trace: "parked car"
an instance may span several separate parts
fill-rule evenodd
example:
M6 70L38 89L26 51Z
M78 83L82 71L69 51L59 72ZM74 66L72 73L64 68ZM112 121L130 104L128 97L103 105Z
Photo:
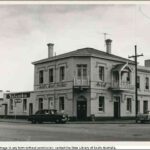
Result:
M45 110L41 110L37 111L34 115L31 115L28 117L28 121L31 121L33 123L38 123L49 122L62 123L66 123L68 120L68 115L65 115L67 114L57 112L57 110L53 109L49 110L47 109L43 109Z
M137 122L143 123L148 122L150 121L150 111L148 111L144 114L140 113L137 115Z

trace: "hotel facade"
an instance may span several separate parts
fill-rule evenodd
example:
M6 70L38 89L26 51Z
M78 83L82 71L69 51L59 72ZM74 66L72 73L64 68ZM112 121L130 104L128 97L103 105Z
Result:
M101 51L93 48L84 48L73 51L60 55L54 56L54 44L48 43L48 58L31 63L34 65L34 90L29 92L7 93L4 94L4 100L1 104L0 110L1 116L10 116L25 117L36 112L37 110L44 109L56 109L61 112L67 113L71 119L83 120L90 119L94 118L95 120L107 118L131 118L135 117L135 65L134 61L117 56L111 53L111 40L107 38L106 43L106 52ZM145 113L150 109L150 91L149 87L150 69L150 60L145 60L145 66L138 66L138 79L137 83L138 91L138 112Z

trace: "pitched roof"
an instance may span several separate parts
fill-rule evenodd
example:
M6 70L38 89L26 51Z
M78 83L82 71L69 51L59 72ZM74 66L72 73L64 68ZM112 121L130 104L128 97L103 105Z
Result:
M105 59L116 61L123 62L128 62L134 64L134 63L135 62L130 60L116 55L110 54L107 53L96 49L87 47L88 48L77 49L77 50L66 53L59 55L49 58L44 59L37 61L33 62L32 64L36 65L37 64L43 63L55 60L62 59L70 57L96 57L100 58Z
M120 71L123 67L125 64L120 64L116 65L112 70L115 71Z
M113 69L112 67L112 71L116 71L120 72L121 71L127 67L128 67L131 72L131 69L128 65L128 63L122 63L124 64L120 64L116 65Z

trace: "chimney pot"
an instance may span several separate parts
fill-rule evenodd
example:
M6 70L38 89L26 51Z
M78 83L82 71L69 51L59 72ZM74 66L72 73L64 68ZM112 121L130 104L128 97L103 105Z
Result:
M112 40L111 39L107 39L105 40L106 44L106 52L109 54L111 54L111 46Z
M47 44L48 48L48 58L53 57L54 49L53 51L54 45L53 43L49 43Z

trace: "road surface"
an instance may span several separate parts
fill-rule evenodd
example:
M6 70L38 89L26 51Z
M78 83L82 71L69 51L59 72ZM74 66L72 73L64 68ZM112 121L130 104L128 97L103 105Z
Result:
M47 124L38 124L22 123L0 122L0 141L149 141L150 139L150 124Z

